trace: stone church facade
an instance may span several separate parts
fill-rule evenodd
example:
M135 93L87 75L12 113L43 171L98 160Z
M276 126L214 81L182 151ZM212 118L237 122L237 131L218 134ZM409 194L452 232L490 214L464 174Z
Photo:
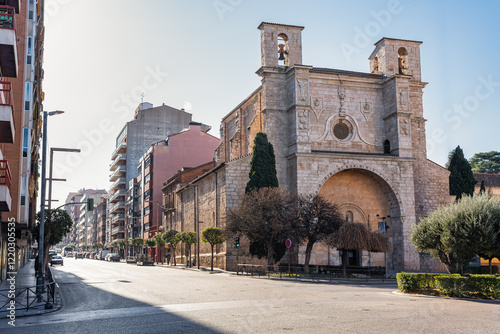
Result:
M356 265L384 266L385 260L390 271L443 270L437 262L417 252L409 239L413 225L433 210L450 202L447 170L426 158L426 141L422 97L426 83L421 81L419 41L383 38L375 44L375 49L369 58L370 72L364 73L302 65L302 48L301 33L304 27L263 22L258 28L261 34L261 68L256 72L262 79L262 85L223 118L221 125L221 143L216 152L217 168L177 190L175 229L180 231L202 229L211 226L224 227L227 210L237 206L248 181L253 140L258 132L265 132L275 149L279 186L297 194L321 194L338 205L346 220L364 223L372 230L378 230L378 222L385 216L389 227L387 233L392 249L387 255L362 252L350 255ZM311 263L319 265L339 265L339 252L319 243L314 248ZM216 266L235 271L235 251L232 240L217 248ZM200 264L208 263L210 256L209 246L201 244ZM249 263L257 261L245 254L248 247L242 242L240 260ZM295 259L303 264L303 251L301 246Z

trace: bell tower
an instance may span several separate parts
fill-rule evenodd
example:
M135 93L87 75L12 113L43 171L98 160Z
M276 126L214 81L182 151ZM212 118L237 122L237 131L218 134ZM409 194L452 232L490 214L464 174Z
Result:
M373 74L379 74L387 76L400 75L406 75L413 76L412 81L421 81L420 51L419 47L423 42L388 38L384 37L375 44L376 48L369 57L370 63L370 72Z
M296 26L262 22L258 28L261 32L261 64L263 67L290 66L302 64L302 54L301 31L305 28L301 26Z

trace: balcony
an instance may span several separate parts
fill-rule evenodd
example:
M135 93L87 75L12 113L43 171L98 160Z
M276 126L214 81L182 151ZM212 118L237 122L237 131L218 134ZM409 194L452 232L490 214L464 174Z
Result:
M4 5L12 7L15 9L15 13L18 14L19 14L20 4L21 1L19 0L4 0L2 1L1 1Z
M112 154L112 159L115 159L118 154L121 154L126 152L127 145L126 142L121 142L116 148Z
M124 233L125 231L125 227L123 226L118 226L114 228L113 228L111 232L111 235L114 235L118 233Z
M124 201L124 199L126 191L125 189L118 189L109 199L110 203L114 203L118 201Z
M114 238L112 236L111 241L111 242L115 242L115 241L117 242L124 241L124 235L121 236L121 238L119 233L118 235L120 236Z
M124 189L126 184L126 178L122 177L120 178L118 178L111 186L110 191L111 193L114 189L118 189L120 188Z
M127 156L126 154L118 154L115 159L114 159L110 165L110 170L113 171L119 166L124 165L126 164Z
M6 160L0 160L0 212L5 211L11 211L11 204L12 200L11 195L11 175L10 170L8 164Z
M16 36L14 16L15 11L15 7L1 5L0 8L0 65L2 77L17 77L18 66L17 55Z
M0 81L0 143L14 143L15 130L13 116L13 101L12 97L11 84L10 82Z
M125 214L117 214L113 215L111 219L112 223L119 221L124 221L125 219Z
M125 209L125 203L123 202L117 202L116 204L112 205L110 209L110 213L116 212L119 211L124 211Z
M120 166L118 166L111 175L109 181L112 182L116 181L119 177L125 177L126 175L126 166L124 165Z

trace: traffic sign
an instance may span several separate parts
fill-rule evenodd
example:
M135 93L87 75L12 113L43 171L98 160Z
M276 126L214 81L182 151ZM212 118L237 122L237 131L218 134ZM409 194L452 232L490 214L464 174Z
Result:
M285 244L286 247L289 248L291 247L291 240L290 239L286 239Z

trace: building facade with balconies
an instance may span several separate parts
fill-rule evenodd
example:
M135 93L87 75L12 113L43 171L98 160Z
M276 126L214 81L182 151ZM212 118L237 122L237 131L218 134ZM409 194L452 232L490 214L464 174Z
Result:
M141 233L141 237L146 239L153 237L156 233L164 231L166 227L162 223L163 209L161 204L163 201L163 195L162 191L163 183L179 171L183 169L188 169L214 160L214 153L220 142L219 139L203 131L201 123L190 122L189 128L179 133L173 134L162 141L151 146L141 159L137 167L138 201L138 208L140 219Z
M8 222L14 222L16 231L15 269L22 267L27 260L31 236L30 231L35 221L38 180L39 140L41 136L41 117L43 94L41 86L43 78L43 48L44 26L43 22L44 0L35 1L29 0L2 0L0 4L0 212L2 227L0 234L0 281L6 277L7 251L6 242Z
M116 145L111 157L112 161L110 165L110 178L111 186L109 190L109 243L116 241L121 241L133 236L133 227L126 224L129 214L126 210L126 196L129 189L129 182L137 176L137 166L141 157L150 148L152 144L165 139L171 134L180 132L188 127L193 117L190 113L164 105L155 108L151 103L144 102L139 105L135 111L134 119L126 123L116 139ZM210 127L203 125L204 130L209 131Z

